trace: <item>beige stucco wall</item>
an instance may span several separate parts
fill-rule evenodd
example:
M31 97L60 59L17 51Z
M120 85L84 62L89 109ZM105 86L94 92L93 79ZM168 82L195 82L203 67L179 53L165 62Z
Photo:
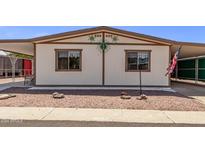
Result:
M152 50L151 53L151 72L143 72L142 75L142 81L143 85L160 86L168 86L169 84L169 79L166 75L165 77L166 70L168 66L169 60L169 47L167 46L136 46L126 45L120 46L115 45L111 46L109 51L105 53L105 84L108 85L139 85L139 73L137 72L125 72L125 49L132 49L141 50L139 49L146 50Z
M39 85L102 85L102 53L98 50L96 45L75 45L53 44L39 44L36 48L36 84ZM125 72L125 49L147 50L151 50L151 72L142 72L142 81L143 85L150 86L169 86L169 78L165 75L169 60L169 46L146 46L122 45L110 45L110 50L105 53L105 85L126 85L130 86L139 85L139 72ZM82 54L82 72L55 72L55 53L54 49L83 49Z
M111 38L115 36L117 36L117 43L139 43L139 44L155 44L156 43L148 42L148 41L139 40L139 39L128 38L123 36L115 35L110 33L105 33L105 41L110 43L115 43L115 42L113 42L113 39ZM89 36L95 36L95 35L100 35L101 37L95 37L95 41L92 42L101 42L102 41L102 33L96 33L96 34L92 34L92 35L79 36L81 37L69 38L69 39L62 39L62 40L57 40L52 42L77 42L77 43L84 42L84 43L87 42L87 43L90 43L91 41L89 40ZM112 35L112 37L109 37L110 35Z
M102 83L102 57L101 52L97 50L97 46L95 45L74 45L54 44L38 44L36 47L36 84L39 85L101 85ZM55 53L54 49L83 49L82 54L82 72L56 72L55 69Z
M111 33L105 33L105 40L108 42L113 43L113 41L112 37L113 37L116 36L117 36L117 43L131 43L146 44L156 44L151 42L150 42L137 39L130 38L122 36L110 34ZM111 35L113 36L111 37L108 36Z
M86 42L90 43L91 41L89 39L90 36L93 36L98 35L98 37L95 37L95 41L93 42L98 42L102 41L102 33L94 33L96 34L82 36L73 38L58 40L52 42Z

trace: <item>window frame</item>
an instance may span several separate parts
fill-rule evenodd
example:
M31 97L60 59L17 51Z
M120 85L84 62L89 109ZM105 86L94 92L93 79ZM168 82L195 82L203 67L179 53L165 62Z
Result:
M55 71L58 72L81 72L82 70L82 49L55 49ZM58 66L58 58L59 52L65 52L66 50L67 52L71 51L69 52L76 51L80 52L80 64L79 69L70 69L69 66L69 56L68 59L68 69L59 69Z
M140 70L139 69L135 70L129 70L128 67L128 53L138 53L143 52L148 53L149 58L148 69L146 70L141 70L141 72L151 72L151 51L153 50L142 50L136 49L138 50L130 49L126 49L125 52L125 72L139 72Z

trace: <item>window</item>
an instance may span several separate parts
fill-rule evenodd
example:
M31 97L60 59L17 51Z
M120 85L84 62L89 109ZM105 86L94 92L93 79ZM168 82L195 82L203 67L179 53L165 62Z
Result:
M68 52L64 51L60 52L58 54L58 69L61 70L67 70L68 68Z
M145 51L141 50L143 51L137 50L126 50L126 71L139 71L140 68L143 71L150 71L150 51Z
M81 71L81 61L82 57L81 52L83 50L79 49L58 49L54 50L56 51L56 70L59 71Z

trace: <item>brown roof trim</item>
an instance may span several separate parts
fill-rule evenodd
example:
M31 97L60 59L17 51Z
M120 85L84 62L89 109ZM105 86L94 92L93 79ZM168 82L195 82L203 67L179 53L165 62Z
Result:
M66 32L55 34L45 36L33 38L30 40L35 41L39 41L49 39L55 38L62 37L69 35L74 35L84 33L95 31L97 31L101 29L100 27L95 27L93 28L89 28L83 29L72 31Z
M32 43L32 40L30 39L8 39L4 40L0 40L0 43Z
M171 44L173 41L173 40L166 39L153 36L149 35L142 34L140 33L132 32L128 31L115 28L108 27L104 27L106 30L115 32L120 33L121 33L137 37L141 37L142 38L154 40L162 42L169 43Z
M128 31L115 28L104 26L99 26L101 27L97 27L84 29L73 31L67 32L51 35L40 37L35 38L31 39L31 40L35 42L42 41L49 39L53 39L55 38L67 36L72 35L70 36L74 35L78 35L84 33L98 32L98 31L102 32L106 32L107 31L119 33L135 37L140 38L142 38L146 40L144 41L149 40L151 40L164 43L169 44L170 44L174 41L170 40L161 38L148 35L132 32Z
M189 42L176 42L172 45L180 45L184 46L182 45L192 46L205 47L205 43L201 43Z

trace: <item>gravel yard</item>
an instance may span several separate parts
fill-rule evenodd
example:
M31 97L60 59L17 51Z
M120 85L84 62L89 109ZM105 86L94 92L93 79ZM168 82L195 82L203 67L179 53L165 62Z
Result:
M159 91L143 91L148 96L148 100L138 100L139 95L139 91L129 90L124 90L133 97L129 100L123 100L120 98L121 90L59 90L56 92L64 93L66 98L60 99L56 99L52 98L52 93L56 91L46 90L28 90L25 88L11 88L0 92L5 94L8 93L18 95L15 97L4 100L0 100L0 106L15 107L58 107L81 108L102 108L125 109L134 109L157 110L164 110L187 111L205 111L205 106L196 100L182 95L178 93Z

